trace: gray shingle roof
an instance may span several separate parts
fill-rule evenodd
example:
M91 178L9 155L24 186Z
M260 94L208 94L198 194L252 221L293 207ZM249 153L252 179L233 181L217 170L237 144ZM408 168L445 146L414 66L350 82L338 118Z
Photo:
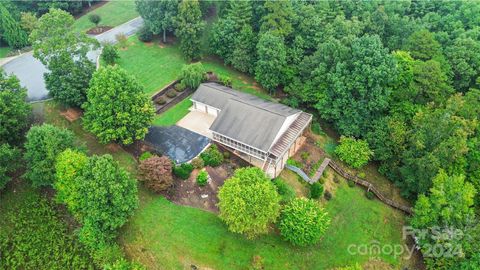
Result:
M278 103L268 101L252 95L240 92L224 86L214 83L203 83L194 94L191 99L203 103L221 110L221 111L210 128L211 130L251 146L267 152L272 145L287 117L299 113L300 111Z

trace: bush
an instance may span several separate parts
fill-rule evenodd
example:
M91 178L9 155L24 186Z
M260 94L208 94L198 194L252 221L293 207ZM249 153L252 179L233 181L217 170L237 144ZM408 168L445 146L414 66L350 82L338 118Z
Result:
M162 105L166 104L166 100L164 98L160 97L155 100L155 101L158 105Z
M340 139L340 144L336 147L335 152L341 160L345 162L353 168L359 168L367 164L370 159L373 155L373 151L371 151L367 142L363 140L342 136Z
M126 48L127 46L128 40L127 36L123 33L118 33L120 34L115 35L115 39L117 40L118 45L122 48Z
M145 185L148 188L155 192L160 192L166 190L171 187L173 183L172 170L172 162L165 156L161 157L153 156L144 160L140 162L139 169L140 179Z
M291 158L290 157L287 161L287 164L293 166L300 168L304 167L303 166L302 163Z
M287 184L286 184L284 180L278 177L272 181L275 186L276 186L277 190L277 191L281 197L281 202L285 203L295 198L296 196L296 194L293 188Z
M204 167L204 163L203 159L196 157L198 158L193 159L191 162L192 166L196 169L200 169Z
M108 245L105 245L96 250L93 254L93 258L95 262L96 265L100 266L111 265L120 260L123 258L123 254L122 250L118 244L112 244Z
M301 154L301 158L304 162L305 161L309 158L310 154L309 152L303 151Z
M278 227L283 238L295 245L302 246L312 245L318 242L327 229L330 223L330 219L327 214L315 201L303 198L295 198L286 205L282 211Z
M232 85L232 81L231 77L223 75L220 75L219 74L218 79L221 83L222 84L228 87L231 87Z
M200 84L204 81L205 77L205 70L201 62L200 62L192 64L186 65L185 64L182 68L180 78L181 78L181 82L187 87L191 88L192 89L197 89Z
M116 46L112 44L105 44L103 47L101 55L102 60L108 65L114 65L119 57L119 55L118 50Z
M231 156L229 151L224 151L223 154L224 159L230 159L230 155Z
M347 182L349 187L354 187L355 186L355 182L351 180L348 180Z
M180 178L185 180L189 178L191 173L193 170L193 165L192 165L188 163L184 163L182 164L174 167L173 170L174 175Z
M167 92L166 96L169 98L173 98L177 96L177 93L174 91L171 91Z
M197 184L200 186L204 186L206 185L208 181L208 177L209 177L207 172L204 170L202 170L202 172L201 170L197 176L196 181L197 179Z
M151 152L147 151L146 151L142 153L139 158L139 161L143 161L154 156Z
M375 194L373 192L369 191L366 192L366 197L371 200L373 200L375 198Z
M153 33L147 28L149 27L144 26L142 27L141 27L137 33L138 39L143 42L151 42L153 39Z
M146 268L140 264L135 262L130 262L128 261L123 258L122 258L112 263L114 264L108 264L104 265L103 270L146 270Z
M224 160L223 154L219 151L217 146L214 143L211 147L204 152L199 155L203 159L205 166L210 166L214 167L218 166L222 164Z
M340 181L340 176L339 176L336 174L334 174L334 176L333 180L335 183L339 183Z
M1 144L0 147L0 190L4 188L7 183L11 180L10 174L16 171L21 163L21 155L18 149L7 144Z
M324 189L323 185L318 182L316 182L310 185L310 198L314 199L318 199L323 195Z
M186 88L186 86L181 82L178 83L174 85L174 89L178 92L183 92Z
M365 172L361 172L357 174L358 177L364 179L366 178L366 173Z
M32 185L35 187L53 185L55 178L55 163L58 154L59 154L68 148L74 148L74 135L71 131L53 126L54 125L45 124L41 126L35 126L30 129L26 136L25 151L25 158L27 166L26 178L31 181Z
M261 169L254 167L237 169L232 177L226 180L224 184L220 189L218 193L220 215L219 216L227 225L230 231L237 233L245 234L249 239L262 234L268 233L269 225L277 219L280 211L280 207L279 203L281 199L274 185Z
M92 21L92 23L96 25L94 26L98 26L99 22L100 24L101 18L98 14L90 14L88 18L91 23Z
M324 197L327 201L331 200L332 196L332 195L327 189L324 193Z
M324 134L319 123L318 122L314 122L312 125L311 129L314 134L319 135Z

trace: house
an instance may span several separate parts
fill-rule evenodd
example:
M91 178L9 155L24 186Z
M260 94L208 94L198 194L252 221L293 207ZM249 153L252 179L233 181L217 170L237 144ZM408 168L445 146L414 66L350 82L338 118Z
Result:
M192 110L209 115L215 118L209 129L212 140L225 147L235 154L251 164L260 168L272 178L278 176L284 167L288 158L295 154L305 140L304 135L312 120L312 115L278 103L268 101L252 95L237 91L216 83L202 83L191 98L193 103Z

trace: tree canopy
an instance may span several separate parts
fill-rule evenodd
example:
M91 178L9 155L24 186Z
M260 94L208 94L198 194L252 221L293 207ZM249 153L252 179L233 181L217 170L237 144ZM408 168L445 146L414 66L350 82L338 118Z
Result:
M224 184L220 189L218 195L219 201L220 217L227 225L230 231L237 233L245 234L249 239L262 234L268 233L269 225L274 222L280 213L280 197L274 185L261 169L254 167L245 168L237 169L232 177L226 180Z
M90 87L87 91L87 101L82 107L85 111L83 118L83 124L86 129L96 135L102 143L117 142L124 144L130 144L135 140L139 140L144 138L153 119L154 114L154 110L152 102L148 96L144 93L143 88L134 77L127 74L126 71L116 66L107 66L96 71L90 83Z

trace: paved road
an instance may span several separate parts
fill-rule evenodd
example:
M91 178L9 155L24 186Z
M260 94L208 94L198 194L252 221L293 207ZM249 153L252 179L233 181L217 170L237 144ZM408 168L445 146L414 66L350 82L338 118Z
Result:
M28 92L28 101L37 101L44 100L49 98L43 77L43 74L48 71L42 63L33 57L33 52L28 52L8 62L1 67L8 74L15 74L19 79L21 84L27 88ZM128 36L135 34L143 24L143 20L139 17L99 35L94 37L101 42L116 42L115 37L118 33L123 33ZM89 52L88 57L94 62L100 53L100 50Z

